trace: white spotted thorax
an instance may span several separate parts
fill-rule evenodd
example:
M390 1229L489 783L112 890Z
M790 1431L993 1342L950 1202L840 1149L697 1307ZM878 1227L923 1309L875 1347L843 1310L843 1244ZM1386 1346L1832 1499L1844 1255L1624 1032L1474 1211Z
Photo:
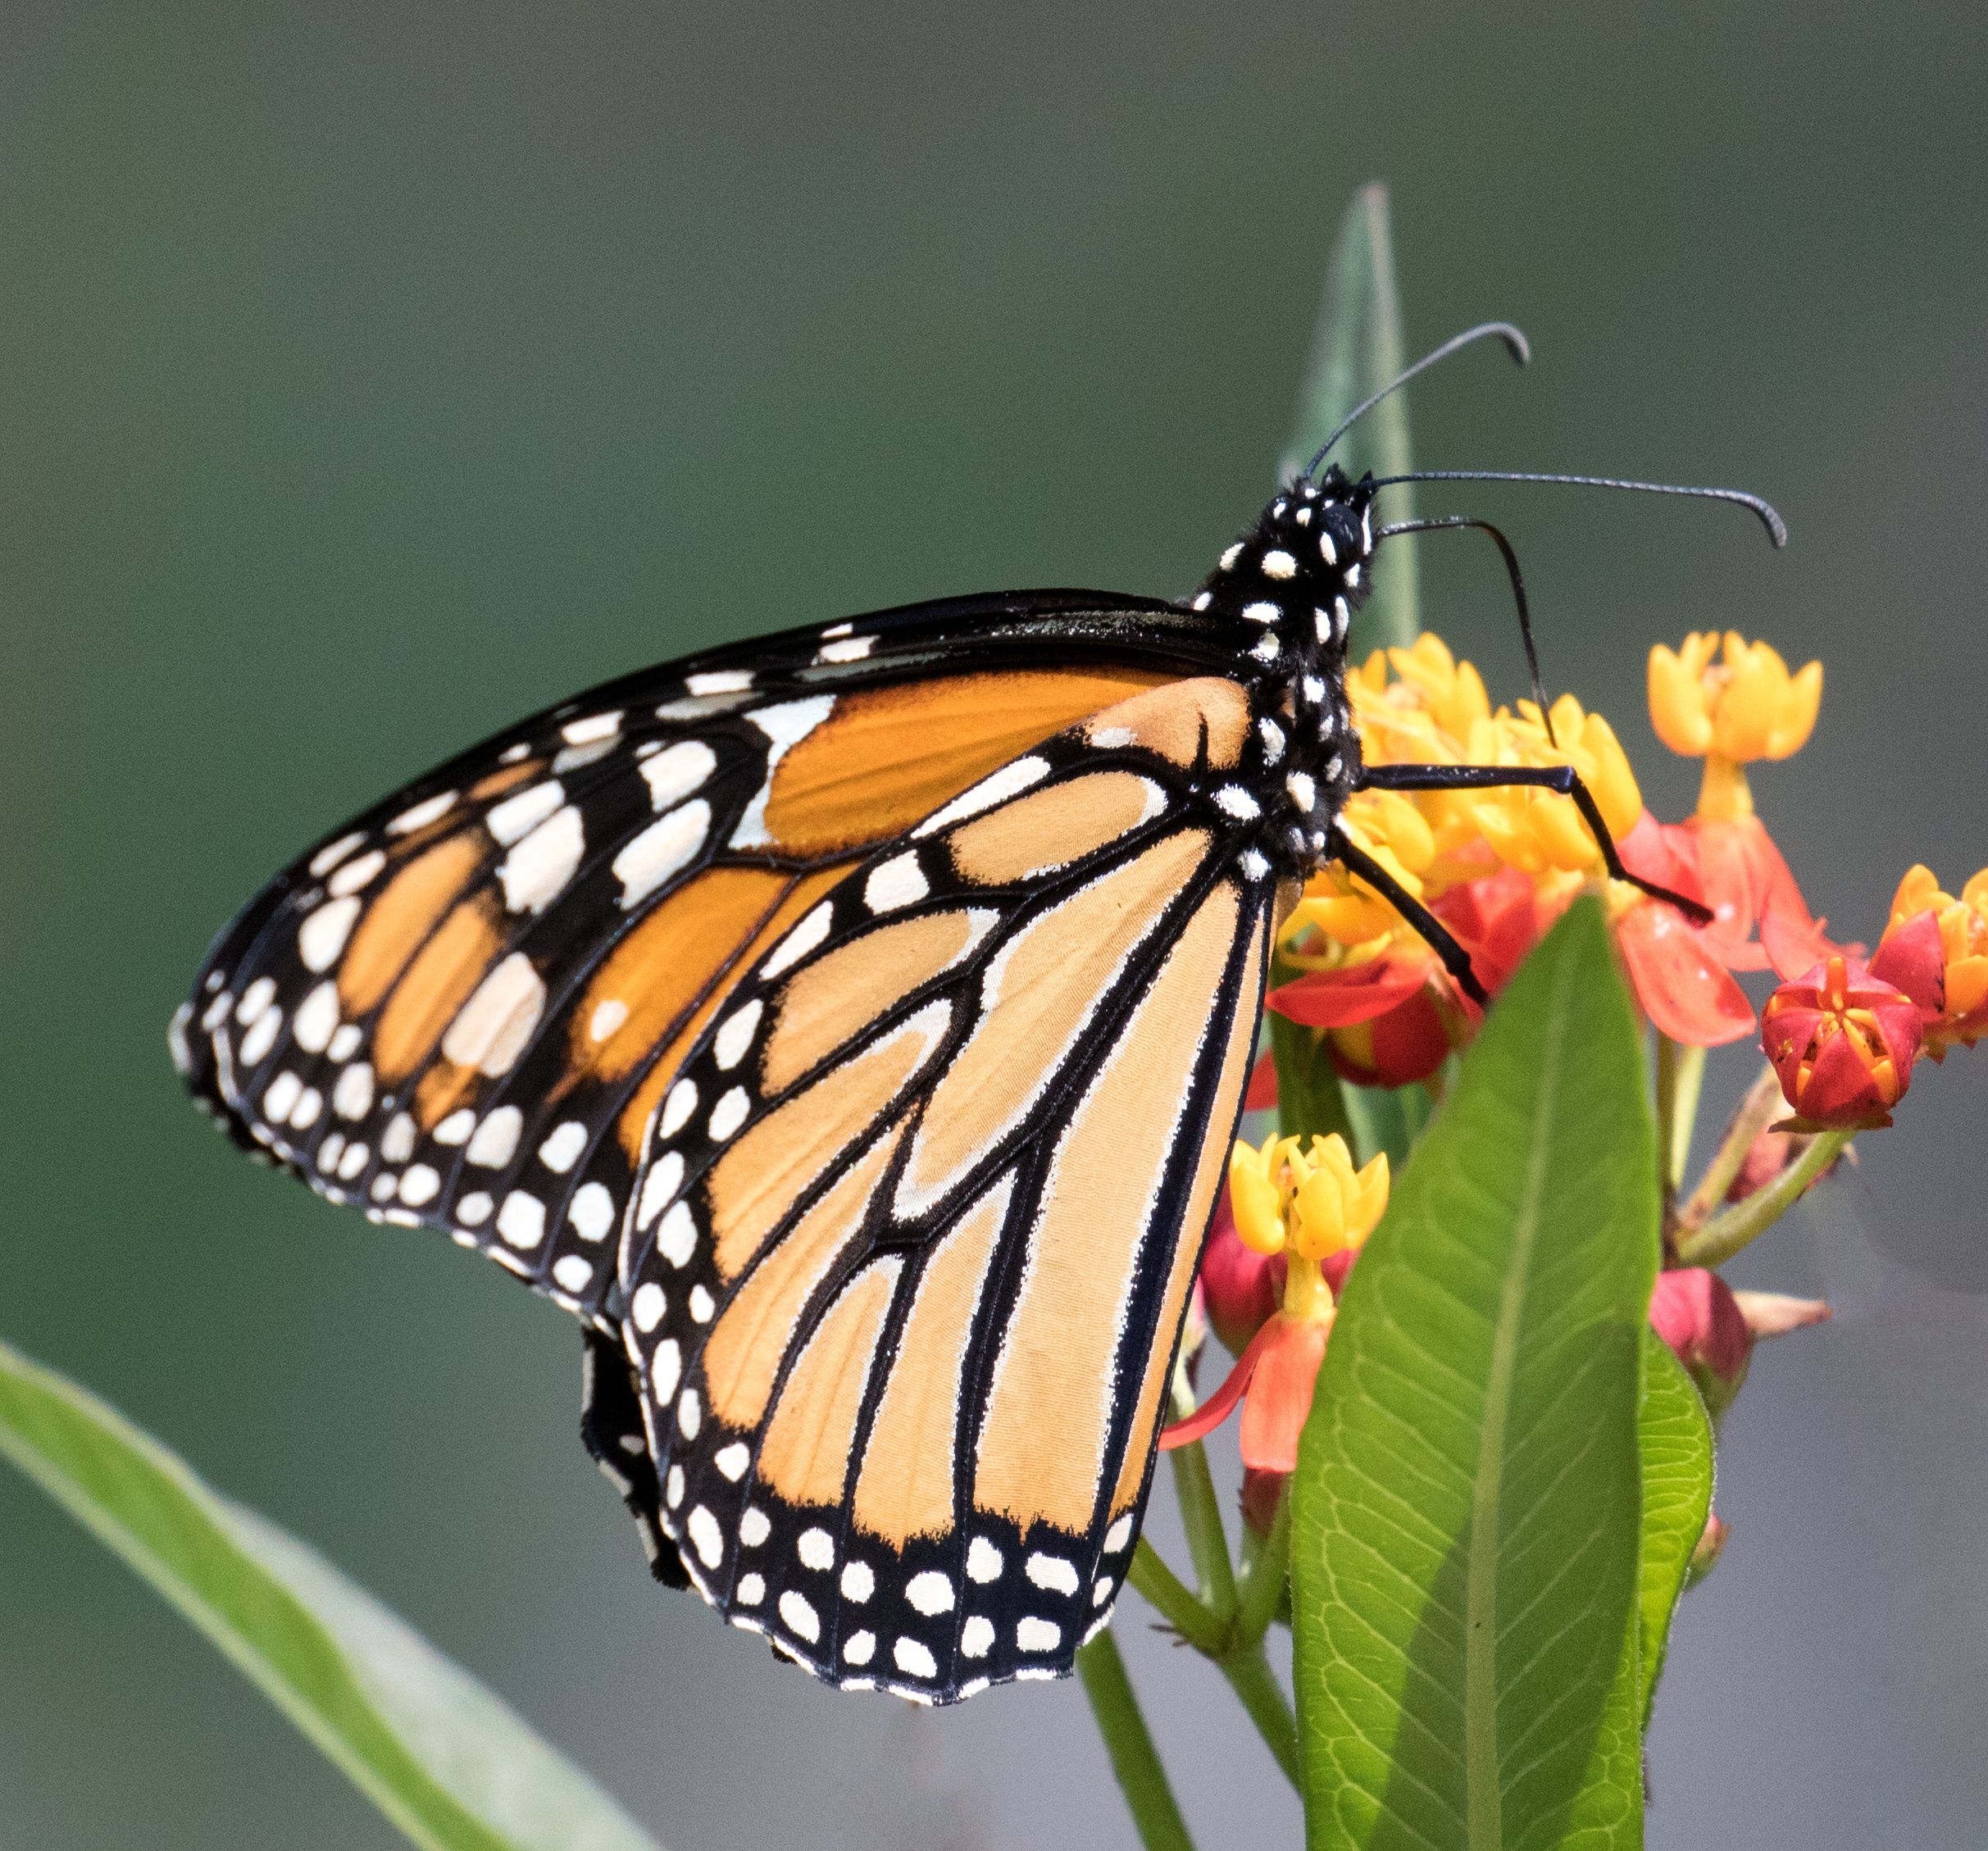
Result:
M1191 603L1193 610L1261 632L1251 654L1264 664L1254 741L1266 772L1257 788L1279 792L1279 803L1264 817L1262 848L1280 875L1302 880L1331 857L1331 828L1359 778L1362 761L1344 686L1349 621L1368 594L1374 542L1371 478L1353 483L1334 465L1318 480L1302 478L1272 499L1251 529L1225 551Z

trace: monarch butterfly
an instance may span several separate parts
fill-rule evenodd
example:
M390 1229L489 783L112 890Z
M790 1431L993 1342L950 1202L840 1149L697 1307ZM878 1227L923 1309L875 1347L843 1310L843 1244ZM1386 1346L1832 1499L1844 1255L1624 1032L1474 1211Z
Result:
M633 1512L653 1568L826 1680L949 1703L1003 1680L1060 1676L1112 1610L1148 1494L1166 1383L1254 1049L1278 898L1333 857L1395 902L1481 1001L1467 955L1339 826L1356 789L1516 781L1548 783L1580 802L1614 875L1626 879L1599 815L1572 771L1363 766L1343 686L1349 625L1388 529L1373 521L1380 483L1314 464L1269 503L1186 604L1066 589L957 598L777 636L627 675L553 707L457 756L330 835L271 881L216 939L171 1035L189 1089L237 1139L377 1221L440 1229L575 1313L585 1330L585 1440Z

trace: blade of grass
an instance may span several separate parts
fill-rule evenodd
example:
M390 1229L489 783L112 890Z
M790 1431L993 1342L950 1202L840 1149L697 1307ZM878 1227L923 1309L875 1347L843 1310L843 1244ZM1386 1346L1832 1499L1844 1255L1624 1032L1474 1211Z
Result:
M1303 376L1293 437L1279 464L1281 481L1296 475L1353 407L1398 376L1407 362L1392 245L1390 205L1386 186L1372 182L1358 190L1342 223ZM1356 632L1364 647L1407 646L1419 632L1419 572L1413 535L1390 539L1375 560L1373 588ZM1370 468L1377 475L1400 475L1413 468L1405 391L1383 401L1342 438L1333 458L1353 478ZM1413 486L1405 484L1390 490L1390 521L1413 518Z
M80 1385L0 1342L0 1451L155 1588L254 1683L413 1843L428 1851L659 1851L655 1841L586 1776L539 1737L498 1699L303 1544L212 1489L179 1458Z

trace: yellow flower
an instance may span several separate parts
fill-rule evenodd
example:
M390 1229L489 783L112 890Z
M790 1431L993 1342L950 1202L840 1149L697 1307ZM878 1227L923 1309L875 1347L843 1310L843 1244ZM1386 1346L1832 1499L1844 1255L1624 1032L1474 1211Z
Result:
M1676 653L1661 644L1653 647L1649 661L1648 684L1652 722L1661 740L1673 751L1686 757L1717 756L1737 765L1788 757L1806 743L1815 725L1822 689L1823 667L1813 660L1792 675L1780 653L1764 642L1749 644L1736 631L1692 633Z
M1231 1203L1238 1235L1250 1249L1267 1255L1290 1249L1298 1258L1314 1262L1363 1243L1385 1210L1390 1175L1385 1152L1357 1170L1343 1138L1337 1134L1309 1139L1272 1135L1258 1148L1238 1141L1230 1166Z
M1435 857L1435 843L1429 826L1415 804L1402 794L1387 790L1356 794L1340 819L1340 827L1417 898L1423 894L1423 877ZM1392 905L1335 862L1315 875L1283 926L1287 942L1310 927L1338 945L1356 946L1392 933L1401 923Z
M1632 829L1643 812L1640 788L1613 730L1599 714L1587 713L1572 695L1563 695L1552 707L1552 739L1535 705L1522 701L1516 716L1505 709L1473 727L1469 761L1473 763L1535 766L1571 765L1585 782L1612 835L1619 839ZM1538 788L1510 787L1474 794L1472 807L1483 835L1501 861L1532 875L1585 871L1600 864L1600 849L1571 798Z

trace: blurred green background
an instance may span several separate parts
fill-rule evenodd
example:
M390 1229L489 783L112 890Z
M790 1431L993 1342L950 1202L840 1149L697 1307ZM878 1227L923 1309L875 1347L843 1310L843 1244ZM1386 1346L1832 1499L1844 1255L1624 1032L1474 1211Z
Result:
M1986 860L1988 151L1980 122L1988 61L1974 7L1427 6L81 7L12 0L0 36L0 1331L110 1396L229 1489L312 1539L515 1702L680 1851L776 1844L967 1849L1132 1840L1075 1685L1015 1687L944 1715L824 1692L646 1576L626 1521L575 1441L579 1344L568 1319L440 1240L368 1226L239 1161L180 1102L162 1030L211 930L305 840L460 744L595 679L716 640L950 591L1044 582L1181 592L1258 504L1285 430L1331 236L1357 182L1390 181L1412 345L1494 313L1520 321L1539 351L1526 375L1481 352L1416 390L1421 461L1737 482L1772 496L1795 531L1781 557L1733 511L1508 487L1423 498L1504 521L1526 563L1549 674L1616 718L1660 810L1688 807L1692 775L1650 739L1640 692L1649 643L1732 622L1829 670L1817 743L1756 787L1813 901L1849 934L1874 937L1898 874L1923 857L1954 884ZM1978 1727L1988 1690L1987 1053L1929 1069L1854 1176L1747 1260L1748 1280L1836 1296L1839 1323L1764 1353L1729 1426L1718 1501L1735 1533L1724 1567L1684 1608L1652 1748L1654 1846L1977 1845L1988 1790ZM24 1484L0 1474L0 1845L387 1847L389 1829L178 1620ZM1294 1843L1297 1808L1208 1667L1167 1649L1130 1600L1120 1629L1205 1844ZM1425 544L1430 618L1512 694L1519 666L1505 591L1484 549ZM1714 1066L1722 1098L1751 1074L1738 1053Z

